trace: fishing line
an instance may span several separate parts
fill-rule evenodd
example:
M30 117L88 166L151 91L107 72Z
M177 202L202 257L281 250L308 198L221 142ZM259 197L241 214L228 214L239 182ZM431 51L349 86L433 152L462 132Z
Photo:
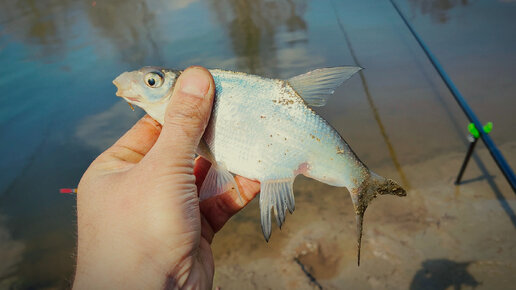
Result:
M404 172L398 159L397 155L391 142L381 119L377 108L374 102L371 94L364 74L360 69L359 74L366 97L382 136L386 145L393 163L399 175L405 189L409 190L410 186L409 182ZM340 17L337 12L337 9L333 1L334 0L330 0L339 27L342 33L347 44L354 62L357 66L362 67L356 55L352 45L349 37L341 21Z

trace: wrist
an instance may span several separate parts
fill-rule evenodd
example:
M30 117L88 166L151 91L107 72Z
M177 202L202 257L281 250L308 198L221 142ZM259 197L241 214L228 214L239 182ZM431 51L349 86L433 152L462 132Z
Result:
M79 242L76 273L73 289L163 289L166 284L167 278L167 271L159 265L158 261L152 260L153 255L146 255L128 250L127 245L116 244L116 247L91 250L81 247Z

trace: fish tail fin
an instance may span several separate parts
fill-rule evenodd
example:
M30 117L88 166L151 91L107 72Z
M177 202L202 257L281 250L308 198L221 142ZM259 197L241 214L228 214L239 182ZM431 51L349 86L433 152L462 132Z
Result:
M350 191L356 215L357 235L357 251L358 267L360 264L360 260L361 244L363 228L363 219L365 211L372 200L378 196L387 194L399 196L406 196L406 192L399 184L392 180L380 176L373 172L370 172L369 178L364 181L359 188Z

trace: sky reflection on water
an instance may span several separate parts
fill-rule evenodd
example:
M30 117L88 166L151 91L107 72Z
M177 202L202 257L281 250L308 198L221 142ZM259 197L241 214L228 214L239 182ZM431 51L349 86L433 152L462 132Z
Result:
M115 89L111 82L118 73L146 65L164 65L175 69L194 65L243 71L273 77L286 78L319 67L353 64L353 59L335 19L335 13L329 1L290 0L272 1L232 0L184 0L176 1L154 0L74 1L70 0L24 1L7 0L0 5L0 150L4 153L0 167L0 260L7 261L0 269L0 286L13 285L17 288L40 287L67 287L73 270L74 224L74 197L56 194L59 187L74 187L91 161L142 116L141 110L135 113L114 96ZM444 95L443 90L387 2L365 1L335 1L335 6L366 70L372 92L403 163L414 162L444 150L460 149L463 144L458 133L445 122L434 124L434 119L459 113L451 102L437 100L429 92L421 93L422 87ZM514 91L513 81L516 43L515 35L508 35L516 6L512 3L458 0L440 1L410 0L402 3L414 22L456 79L460 87L468 92L480 115L500 112L494 137L501 141L514 140L506 134L515 124L506 117L512 109L505 105ZM332 105L319 111L341 132L370 164L392 164L386 148L377 148L381 139L359 80L352 80L344 87L339 89ZM491 105L480 106L488 89L470 84L472 79L480 79L488 73L497 75ZM414 128L433 125L452 140L446 146L436 138L414 151L426 137ZM494 12L483 17L489 20L479 27L473 25L486 6ZM488 62L492 65L489 72L478 70ZM455 17L472 26L466 27L454 21ZM406 120L417 118L414 124L406 124Z
M431 0L409 0L412 9L417 9L424 15L429 15L433 20L437 22L444 23L449 20L449 12L453 9L462 6L466 6L470 4L475 1L467 0L437 0L439 1Z

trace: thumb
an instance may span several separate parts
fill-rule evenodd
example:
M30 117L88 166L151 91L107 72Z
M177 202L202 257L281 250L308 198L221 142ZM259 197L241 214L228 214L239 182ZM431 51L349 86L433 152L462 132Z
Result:
M191 157L193 167L193 159L195 151L203 134L209 120L214 96L215 87L213 79L211 75L207 69L200 67L190 67L181 74L176 83L166 111L162 131L155 145L152 150L151 154L158 154L158 158L163 161L173 161L178 158L182 159Z

